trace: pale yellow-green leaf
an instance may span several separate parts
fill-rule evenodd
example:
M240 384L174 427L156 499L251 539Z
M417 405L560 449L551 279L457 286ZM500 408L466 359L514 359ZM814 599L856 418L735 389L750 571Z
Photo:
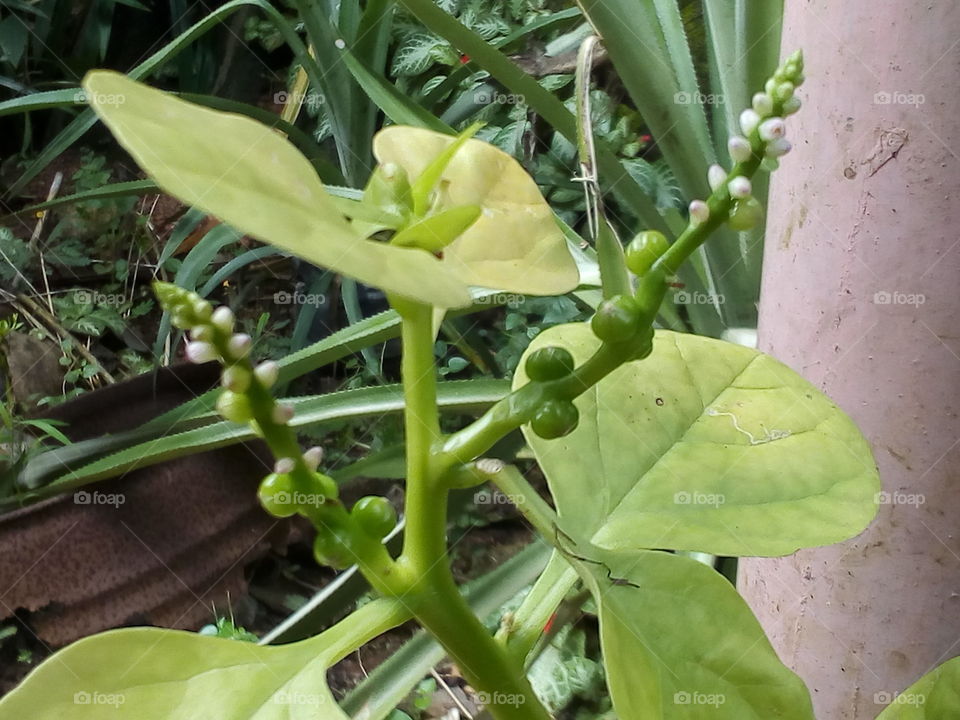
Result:
M755 350L712 339L657 330L651 355L645 360L626 363L575 401L581 417L577 430L563 438L545 441L526 429L525 434L547 476L564 528L602 548L612 549L670 548L739 556L774 556L845 540L861 532L876 514L879 478L869 446L853 422L817 389L783 364ZM580 363L599 346L587 323L556 326L538 335L527 352L552 344L566 347ZM514 385L527 381L521 369Z
M620 718L644 720L814 720L809 693L801 679L782 664L749 607L725 578L703 563L665 552L599 552L604 565L591 565L586 579L597 602L603 658L614 708ZM618 582L611 582L606 569Z
M243 116L203 108L109 71L90 72L83 82L90 104L137 163L167 192L189 204L204 209L243 232L288 251L308 261L410 299L443 307L462 307L471 304L466 284L431 254L419 249L396 247L361 238L330 199L308 160L280 135L264 125Z
M435 209L445 209L465 205L479 205L484 209L478 220L443 251L443 262L466 284L534 295L563 294L575 288L579 279L577 268L551 210L534 181L513 158L488 143L470 138L455 154L442 174L438 188L440 196ZM374 138L374 151L380 163L394 163L403 168L414 181L441 152L454 141L453 137L425 129L395 126L383 130Z
M50 719L69 720L103 720L108 717L135 720L347 720L348 716L338 707L325 681L325 671L357 646L408 618L408 613L395 601L377 600L365 606L344 621L310 640L278 646L262 646L245 642L157 628L135 628L115 630L82 639L48 658L0 702L0 717L4 720Z

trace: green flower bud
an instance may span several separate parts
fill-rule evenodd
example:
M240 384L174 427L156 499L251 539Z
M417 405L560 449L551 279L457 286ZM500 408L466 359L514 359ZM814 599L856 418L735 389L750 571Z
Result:
M632 295L618 295L601 303L591 321L591 326L594 333L600 340L609 343L618 343L628 341L636 334L640 311L638 303Z
M565 400L553 399L545 402L536 412L531 421L531 429L540 437L544 439L554 439L567 435L575 429L579 420L579 412L572 402Z
M626 265L634 275L640 276L645 275L655 261L661 257L669 248L669 243L664 235L657 231L649 230L638 233L628 245L625 252Z
M357 501L351 511L351 516L363 532L380 541L397 525L397 513L393 506L386 498L379 496L366 496Z
M258 497L262 505L267 512L275 517L288 517L293 515L298 511L293 502L294 489L291 477L286 474L270 473L261 483L258 490Z
M251 372L246 368L240 365L232 365L225 368L222 373L221 382L222 386L228 390L238 393L243 393L249 388L251 380Z
M227 420L239 423L249 422L253 417L252 409L248 397L243 394L226 390L221 393L216 402L216 409L219 414Z
M528 356L525 362L525 370L530 380L537 382L546 382L563 378L570 374L575 366L574 358L567 349L556 346L551 346L536 350Z
M357 558L352 549L352 538L349 528L329 520L324 524L320 524L317 528L317 534L313 544L314 555L319 564L330 566L335 569L344 569L354 564Z
M763 218L763 206L753 197L749 197L735 203L731 211L728 223L731 229L739 231L743 231L751 229L757 225Z

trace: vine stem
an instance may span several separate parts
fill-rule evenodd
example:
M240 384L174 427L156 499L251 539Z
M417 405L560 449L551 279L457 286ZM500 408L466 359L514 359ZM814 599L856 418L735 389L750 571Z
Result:
M535 696L522 668L486 629L467 604L452 576L446 545L446 529L448 490L442 480L447 469L436 461L441 438L436 400L436 371L433 352L432 308L391 296L390 301L402 318L403 354L401 368L405 396L406 450L407 455L406 522L404 549L396 564L400 575L394 584L400 592L396 593L414 616L444 647L474 688L479 692L481 700L496 720L550 720L550 715Z

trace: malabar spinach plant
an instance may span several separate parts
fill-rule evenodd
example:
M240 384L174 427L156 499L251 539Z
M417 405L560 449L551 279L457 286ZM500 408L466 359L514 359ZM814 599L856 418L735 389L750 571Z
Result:
M552 616L578 580L588 588L596 607L609 690L616 716L627 719L704 717L807 719L813 714L803 682L781 664L754 617L731 585L713 569L673 550L770 557L849 538L862 530L875 515L879 481L869 447L851 421L815 388L781 364L757 351L699 337L654 330L654 318L679 265L724 224L743 229L759 219L750 178L790 149L783 119L801 107L795 92L804 79L800 53L784 61L740 118L740 133L729 139L732 168L710 167L710 197L690 203L687 226L672 243L657 231L641 231L625 250L601 225L597 238L604 299L589 322L561 325L539 334L526 353L511 392L464 428L441 432L433 342L444 313L468 306L477 287L546 297L574 290L579 273L563 234L533 180L508 155L472 137L475 127L457 136L393 125L375 137L376 168L359 201L328 194L310 163L281 135L249 119L196 106L111 72L92 72L84 82L91 104L122 144L164 190L243 231L338 273L384 289L401 322L406 478L403 547L394 558L382 542L399 520L387 499L370 495L347 508L317 449L301 451L292 424L297 408L272 396L278 365L250 362L250 337L236 330L233 314L176 285L157 283L155 291L175 326L189 332L188 357L224 364L217 412L265 440L277 462L258 490L265 510L279 517L302 515L316 528L315 557L333 568L358 567L379 597L316 637L280 646L262 646L156 628L116 630L82 640L50 658L0 704L1 717L101 718L109 708L135 718L346 718L324 681L324 670L374 637L413 618L440 642L495 719L549 719L524 671ZM492 635L468 606L450 571L446 531L448 493L489 482L500 487L556 552L522 603ZM520 427L549 481L553 506L534 492L519 469L490 455L498 440ZM384 708L363 708L357 717L385 717Z

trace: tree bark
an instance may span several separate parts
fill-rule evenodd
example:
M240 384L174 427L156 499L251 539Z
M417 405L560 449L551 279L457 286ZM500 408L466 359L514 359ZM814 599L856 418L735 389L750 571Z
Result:
M960 244L958 237L960 165L955 149L960 133L960 43L960 2L917 3L912 0L813 0L786 3L783 51L804 48L808 81L802 90L805 106L789 123L795 148L773 180L764 262L759 325L759 345L819 386L858 423L873 447L884 487L878 518L862 535L842 545L803 551L787 558L742 560L738 584L785 661L803 677L810 688L818 718L832 720L874 718L892 697L939 663L960 654Z

